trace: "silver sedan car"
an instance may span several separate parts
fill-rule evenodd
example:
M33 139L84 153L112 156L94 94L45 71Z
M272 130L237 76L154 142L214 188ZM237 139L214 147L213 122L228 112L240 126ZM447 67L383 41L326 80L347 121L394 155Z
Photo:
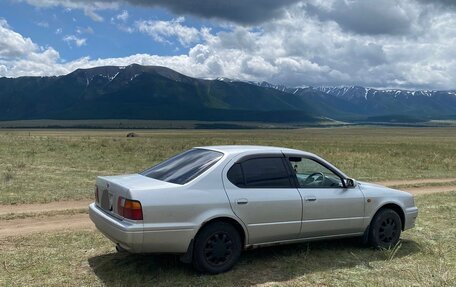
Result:
M100 231L116 244L117 250L135 253L179 253L183 262L191 262L198 271L214 274L227 271L238 261L242 250L256 247L321 239L349 237L361 237L375 247L388 248L396 244L402 231L414 227L418 212L413 196L409 193L351 179L333 165L314 154L293 149L261 146L209 146L190 149L138 174L97 177L94 201L89 207L90 217Z

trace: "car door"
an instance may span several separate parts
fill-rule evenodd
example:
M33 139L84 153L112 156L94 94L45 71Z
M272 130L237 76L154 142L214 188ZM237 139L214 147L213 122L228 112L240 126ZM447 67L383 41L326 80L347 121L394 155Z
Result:
M303 211L302 224L300 236L308 238L360 233L363 233L364 211L364 196L361 190L357 186L349 188L343 186L342 178L336 172L314 158L300 157L287 157L289 163L293 172L296 176L299 191L303 199Z
M242 159L230 166L224 178L224 186L234 213L243 221L247 228L249 236L249 243L251 244L271 242L298 238L300 233L302 213L302 199L292 180L286 165L284 154L277 154L275 155L267 155L256 157L251 157Z

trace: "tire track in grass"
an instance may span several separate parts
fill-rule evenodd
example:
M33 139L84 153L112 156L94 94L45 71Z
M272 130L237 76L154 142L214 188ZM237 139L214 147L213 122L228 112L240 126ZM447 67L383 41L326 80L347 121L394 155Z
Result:
M43 218L30 218L22 219L4 220L0 222L0 239L3 238L13 236L21 236L39 232L48 232L68 230L83 230L85 229L90 230L95 228L94 224L90 220L88 214L77 214L75 215L60 215Z
M408 185L419 184L423 184L430 183L428 184L439 183L446 183L456 181L456 178L441 178L437 179L408 179L400 180L402 179L397 180L393 180L379 181L375 183L386 186L393 186Z

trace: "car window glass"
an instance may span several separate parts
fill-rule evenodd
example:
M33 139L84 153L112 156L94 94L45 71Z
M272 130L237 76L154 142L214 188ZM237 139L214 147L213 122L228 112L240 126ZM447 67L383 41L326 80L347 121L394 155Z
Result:
M330 170L321 164L313 160L306 158L289 158L289 161L292 167L293 172L295 173L298 181L299 187L304 188L333 188L342 187L342 183L341 178L334 173Z
M239 187L244 187L244 178L241 165L240 163L236 163L230 168L227 174L227 176L230 182Z
M293 187L291 183L289 174L283 161L282 158L277 157L275 158L258 158L250 159L245 161L241 164L245 182L245 187L256 188L288 188Z
M141 173L142 175L167 182L179 184L185 184L198 176L217 162L223 155L222 153L210 150L202 149L192 149L177 155Z

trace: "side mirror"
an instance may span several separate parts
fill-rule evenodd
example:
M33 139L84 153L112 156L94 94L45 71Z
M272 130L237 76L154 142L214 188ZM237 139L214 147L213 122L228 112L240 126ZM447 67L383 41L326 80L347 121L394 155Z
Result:
M350 178L347 178L343 179L346 189L347 188L351 188L355 187L355 180Z

